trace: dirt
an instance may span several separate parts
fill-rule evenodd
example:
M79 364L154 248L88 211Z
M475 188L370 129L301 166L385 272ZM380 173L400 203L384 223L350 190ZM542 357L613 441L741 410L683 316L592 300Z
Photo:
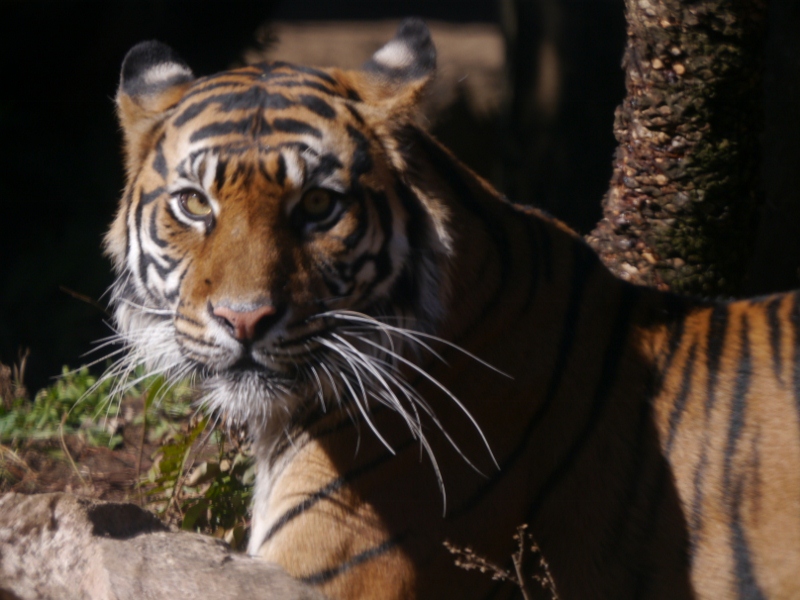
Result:
M133 423L133 416L141 414L142 398L127 398L115 424L122 436L122 443L113 449L89 445L81 434L45 439L29 439L18 443L16 450L6 446L0 446L0 494L7 492L36 493L64 491L83 496L113 501L138 501L139 493L136 483L151 467L161 440L146 440L142 447L142 425Z

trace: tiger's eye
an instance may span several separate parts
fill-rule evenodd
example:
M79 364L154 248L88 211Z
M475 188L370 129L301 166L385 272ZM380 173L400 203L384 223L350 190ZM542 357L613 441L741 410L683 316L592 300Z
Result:
M325 217L329 212L333 204L333 200L330 193L325 190L317 188L310 190L304 194L301 201L301 205L303 210L307 216L313 219L319 219Z
M197 192L185 192L180 195L180 203L185 212L190 216L197 218L202 218L211 214L212 208L209 202L204 196Z

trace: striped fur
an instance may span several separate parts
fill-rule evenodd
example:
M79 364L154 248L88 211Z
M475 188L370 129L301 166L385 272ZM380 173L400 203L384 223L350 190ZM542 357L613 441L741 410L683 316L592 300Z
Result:
M172 377L200 375L206 404L232 423L247 424L256 442L258 469L249 552L277 563L332 598L511 598L514 587L456 567L441 542L470 547L498 564L509 564L516 525L527 523L550 564L561 598L788 598L800 596L800 339L800 296L793 294L723 304L694 301L639 288L613 278L576 234L542 213L507 203L414 123L415 105L433 71L434 52L423 24L410 20L362 71L319 70L272 62L197 79L170 49L153 42L138 46L127 56L117 102L126 142L128 183L106 243L119 277L114 290L116 321L130 351L119 371L141 362Z

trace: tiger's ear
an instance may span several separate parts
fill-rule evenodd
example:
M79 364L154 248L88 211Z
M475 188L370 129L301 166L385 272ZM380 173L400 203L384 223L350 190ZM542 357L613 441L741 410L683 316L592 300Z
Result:
M166 112L178 102L194 79L194 75L186 63L168 46L156 41L140 42L128 52L122 64L120 82L116 98L118 116L124 133L126 162L130 172L138 166L151 142L149 138L155 126L166 116Z
M411 18L401 22L394 37L377 51L356 75L356 87L363 100L377 108L384 118L388 118L394 121L404 121L415 114L426 87L434 78L436 67L436 50L427 27L421 19Z

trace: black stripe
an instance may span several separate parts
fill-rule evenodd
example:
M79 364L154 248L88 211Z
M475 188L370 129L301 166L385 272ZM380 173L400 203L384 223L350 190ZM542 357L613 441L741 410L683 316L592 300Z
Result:
M175 332L176 340L180 343L182 339L189 341L199 346L211 348L215 348L219 347L215 344L207 341L202 338L199 338L182 331L176 330Z
M356 120L356 121L362 125L364 125L365 121L363 117L360 113L354 106L347 102L345 105L346 108Z
M323 281L329 293L333 297L343 297L348 296L352 290L352 283L348 285L341 281L339 281L339 276L333 273L325 272L322 275Z
M367 232L369 221L366 204L363 196L359 195L358 197L354 198L353 202L358 206L357 211L357 225L355 229L342 240L342 242L348 250L354 249Z
M200 328L204 328L205 326L203 323L192 318L177 310L175 314L175 319L183 321L191 324L195 326Z
M234 134L254 137L271 133L271 128L260 113L234 121L225 121L212 123L199 128L190 135L190 142L196 142L209 138Z
M297 73L301 73L306 75L310 75L319 79L333 86L337 85L337 81L327 73L318 69L311 67L296 65L282 61L274 61L269 65L274 69L282 68L290 71L290 75ZM275 76L284 76L287 74L281 73L276 73Z
M299 79L293 78L289 75L285 75L280 78L271 79L269 83L270 87L294 88L299 87L304 87L324 93L331 96L340 96L336 92L325 85L309 79Z
M738 441L741 436L745 423L745 415L747 394L751 383L752 365L749 337L749 322L746 315L743 315L741 323L740 340L740 354L731 402L727 441L724 453L723 485L727 491L731 491L732 485L732 470Z
M141 210L145 205L149 204L159 198L165 192L165 188L162 186L156 188L150 192L144 193L146 192L140 191L139 197L139 201L137 206L137 210ZM138 221L139 224L142 221Z
M398 177L395 190L400 200L407 217L404 227L409 247L409 256L400 275L397 279L390 294L394 305L402 310L409 308L418 320L418 325L424 329L434 329L435 323L429 321L430 309L425 304L426 285L432 284L427 279L431 275L425 271L431 265L437 268L440 258L430 242L435 235L429 214L415 195Z
M353 277L357 276L366 261L360 259L365 258L374 262L375 273L372 279L364 289L363 293L366 298L377 285L386 279L393 272L389 248L393 237L393 224L394 216L391 211L387 196L384 192L367 190L372 206L376 211L383 238L380 249L372 258L366 255L355 261L352 273Z
M704 485L708 463L708 447L710 440L708 421L706 421L702 443L703 450L699 461L693 476L693 494L688 516L689 536L689 552L692 559L696 556L696 552L702 537L701 533L703 525L703 511L702 507L705 495Z
M334 108L327 102L318 96L312 95L300 95L298 98L300 104L312 112L326 119L334 119L337 114Z
M626 349L626 343L631 320L639 294L634 285L623 285L622 294L608 347L604 354L600 378L592 400L590 409L584 425L557 466L548 477L531 504L524 522L531 524L535 522L541 508L572 468L585 448L592 435L599 427L614 384L617 379L619 366Z
M287 169L285 159L282 153L279 152L277 156L277 170L275 174L275 179L279 186L284 186L286 177Z
M760 587L754 572L749 546L742 523L741 513L740 509L742 500L742 481L740 480L733 491L732 498L731 532L735 566L735 572L737 583L738 598L745 600L765 600L766 597Z
M280 518L276 520L267 532L262 543L266 543L294 519L321 501L329 498L337 491L347 484L372 471L387 462L400 452L411 445L413 437L395 449L395 454L387 451L374 460L350 471L344 475L333 480L315 492L309 495L302 501L283 513Z
M353 189L358 189L360 186L360 176L370 171L373 167L373 163L370 151L370 144L367 138L356 128L348 124L347 127L347 133L355 145L350 163L350 184Z
M154 210L150 212L149 225L149 232L150 238L159 248L165 248L169 245L168 241L161 239L158 233L157 222L158 224L158 212ZM171 209L167 206L168 213L171 213Z
M709 418L716 401L716 386L719 374L720 361L725 345L725 338L727 334L729 317L728 305L720 304L713 307L710 317L706 349L708 376L708 392L705 405L706 418Z
M166 181L168 174L168 169L164 153L163 143L165 134L163 132L156 143L156 150L152 165L153 169L161 176L162 180Z
M793 375L792 379L796 411L800 417L800 292L794 292L793 303L790 314L790 321L793 331L794 353Z
M256 85L247 88L243 91L224 93L210 96L187 106L176 116L173 122L175 127L180 127L198 116L213 103L220 112L231 112L237 110L251 110L255 109L266 110L280 110L293 106L295 103L283 95L268 92L260 86ZM183 106L186 102L182 102L179 106Z
M230 78L230 74L226 74L223 79L217 80L206 78L196 80L193 85L191 90L182 96L179 106L187 104L190 99L201 94L217 89L225 87L238 88L243 91L249 88L252 84L252 78L248 78L246 81ZM238 92L229 92L232 93L240 93Z
M304 142L296 140L289 141L283 141L275 144L268 148L278 150L288 148L296 150L298 154L310 153L315 156L319 155L317 151Z
M710 429L711 413L716 402L716 388L719 372L719 366L728 329L729 310L726 304L716 304L710 313L706 349L706 354L708 377L706 399L704 403L704 419L703 438L701 446L701 455L693 476L693 494L688 516L689 536L689 555L693 559L702 536L703 522L703 504L705 496L704 484L706 479L706 472L709 462L708 455L710 443Z
M217 192L220 192L223 188L226 181L227 161L219 157L216 168L215 179L215 184Z
M503 460L499 470L463 504L452 511L448 511L448 518L457 518L477 505L514 467L535 437L535 430L549 412L566 373L568 362L577 339L577 325L588 279L596 263L585 259L587 255L583 252L575 251L570 293L563 321L562 334L560 338L555 363L550 376L543 401L531 418L520 436L520 442Z
M669 457L679 425L685 410L692 386L692 378L696 361L697 343L695 340L692 345L684 365L680 389L674 403L669 419L669 426L667 440L665 446L665 454Z
M123 229L125 240L125 251L124 255L126 258L131 256L130 233L128 223L133 208L134 188L129 186L125 191L122 201L122 207L124 210L124 225Z
M233 185L241 181L241 187L246 188L250 187L254 172L253 164L248 162L239 161L237 162L233 172L227 181L232 185Z
M782 303L783 297L781 296L773 299L766 304L766 311L769 328L770 342L772 352L773 364L773 370L776 378L781 385L783 385L782 372L782 357L781 353L782 329L778 313Z
M277 118L272 121L272 126L275 131L300 135L310 135L317 138L322 138L322 132L318 129L303 121L291 118Z
M155 269L160 278L164 281L181 262L166 255L162 255L159 257L163 262L168 263L163 267L157 259L143 252L139 256L139 269L141 280L145 285L152 297L155 298L149 290L147 279L147 273L148 267L152 265Z
M149 297L157 303L159 299L154 296L147 285L147 267L151 264L155 264L156 269L163 277L165 273L159 264L154 262L144 251L142 240L143 238L143 213L145 206L158 198L163 193L163 188L160 187L148 193L140 192L139 201L136 205L134 214L135 228L135 233L139 249L139 254L137 264L139 279L142 283Z
M681 346L685 329L686 321L685 307L683 302L671 294L668 294L664 299L665 318L670 324L669 341L666 355L664 356L663 363L660 367L659 388L655 393L657 394L660 389L662 383L668 378L674 357L677 351Z
M320 585L328 582L340 575L359 565L384 554L399 545L402 536L397 536L387 540L380 544L360 553L355 555L346 561L334 567L329 568L310 575L305 576L298 578L305 583L315 585Z
M188 226L185 221L180 219L175 212L172 207L169 203L165 203L163 206L165 213L171 218L173 222L179 224L181 229L185 230ZM156 214L154 210L152 214ZM165 226L165 229L169 229L169 228Z
M231 139L221 143L208 145L199 150L192 152L181 164L188 164L193 163L197 156L201 154L206 154L210 155L219 154L223 154L228 156L228 158L245 154L251 154L255 149L262 157L273 152L277 152L285 148L291 148L297 150L298 153L311 153L315 156L318 156L318 152L299 140L284 141L272 144L265 144L260 142L255 146L250 142L239 139ZM181 174L186 174L185 169Z
M319 181L324 179L338 169L342 169L343 165L336 155L331 153L327 153L319 156L319 162L309 174L307 179L310 181Z
M178 282L175 288L172 292L165 290L165 297L168 301L170 303L174 302L177 298L183 285L183 282L188 273L193 261L191 259L187 259L182 266L184 267L178 279Z
M746 474L739 474L738 481L734 482L737 446L745 427L745 414L747 406L747 397L751 383L752 365L749 336L749 322L746 315L742 316L740 338L740 353L733 393L731 400L728 433L723 456L723 497L733 498L730 517L731 541L735 564L734 575L737 582L738 598L757 599L764 598L755 576L749 545L744 532L739 508L741 503L742 482Z

